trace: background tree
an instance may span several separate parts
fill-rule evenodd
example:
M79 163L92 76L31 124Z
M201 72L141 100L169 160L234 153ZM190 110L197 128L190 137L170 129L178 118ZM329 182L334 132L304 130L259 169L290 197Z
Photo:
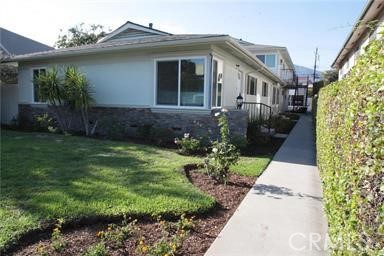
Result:
M102 25L90 24L92 25L86 25L83 23L74 26L68 29L67 33L62 34L62 30L60 30L61 34L58 37L58 39L55 44L55 47L60 48L64 48L77 46L91 44L96 43L100 39L106 35L107 33Z
M332 70L328 70L323 73L323 77L324 83L325 85L329 84L338 80L338 71L334 69L330 69Z

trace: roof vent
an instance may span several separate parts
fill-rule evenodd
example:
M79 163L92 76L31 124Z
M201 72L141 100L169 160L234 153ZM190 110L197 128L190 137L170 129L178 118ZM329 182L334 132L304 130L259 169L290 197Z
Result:
M151 28L153 28L153 23L149 23L149 28L153 29Z

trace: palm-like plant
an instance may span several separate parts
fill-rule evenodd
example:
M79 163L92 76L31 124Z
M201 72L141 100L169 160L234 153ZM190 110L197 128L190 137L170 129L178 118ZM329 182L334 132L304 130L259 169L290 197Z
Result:
M39 98L45 101L51 105L56 116L56 119L62 131L65 132L67 131L68 127L67 123L60 113L60 108L62 104L65 100L65 94L63 90L63 82L58 73L58 68L54 67L34 78L34 82L38 87Z
M65 69L65 75L63 87L66 95L66 99L72 109L80 110L85 131L87 137L91 132L89 126L89 119L88 112L89 108L94 101L92 94L91 87L89 83L84 74L81 73L76 67L70 66Z
M63 97L62 86L62 81L58 75L58 71L56 67L52 67L54 68L50 69L45 72L34 78L34 83L38 85L40 98L49 103L56 106L61 104Z

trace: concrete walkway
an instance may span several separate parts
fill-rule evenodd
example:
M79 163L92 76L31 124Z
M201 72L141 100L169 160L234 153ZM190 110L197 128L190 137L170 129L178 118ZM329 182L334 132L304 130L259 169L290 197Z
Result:
M310 116L302 115L300 119L261 177L257 179L255 186L249 192L236 211L207 252L206 256L247 255L274 255L278 256L295 255L327 255L325 243L326 241L327 223L323 212L321 183L316 165L312 120Z

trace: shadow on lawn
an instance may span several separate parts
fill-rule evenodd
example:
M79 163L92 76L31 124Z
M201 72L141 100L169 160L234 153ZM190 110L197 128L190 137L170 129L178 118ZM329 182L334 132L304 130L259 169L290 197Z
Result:
M195 202L201 209L204 205L197 202L207 197L188 183L187 179L174 170L183 166L172 161L172 152L161 150L155 147L96 140L72 137L40 134L17 137L18 133L2 135L2 153L1 172L2 180L1 187L2 195L19 209L41 220L48 220L44 228L51 227L53 220L60 217L72 220L83 219L87 216L90 220L99 218L121 218L124 213L144 215L150 215L152 210L171 214L177 214L176 210L183 204L185 209L179 209L182 211L191 208L190 202Z

